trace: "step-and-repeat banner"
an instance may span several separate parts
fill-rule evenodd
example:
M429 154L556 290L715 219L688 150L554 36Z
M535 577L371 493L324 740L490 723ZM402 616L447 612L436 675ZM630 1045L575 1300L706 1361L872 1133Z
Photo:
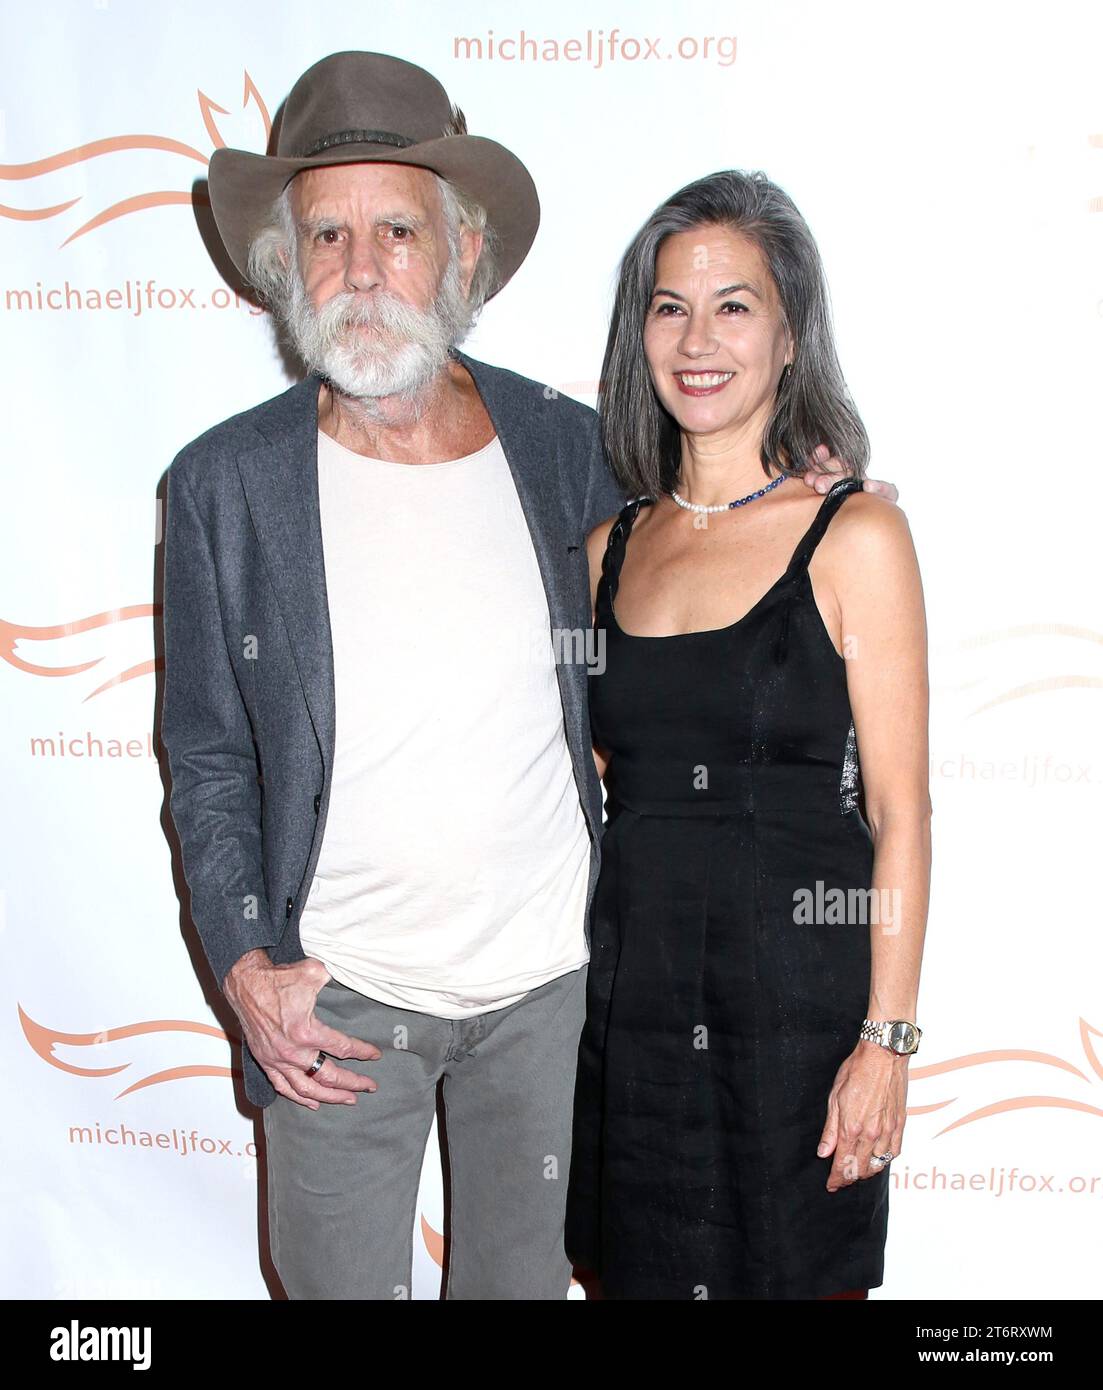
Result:
M181 915L154 721L163 471L185 442L290 385L266 316L224 282L212 257L204 172L215 148L266 149L272 119L296 77L322 55L348 48L387 51L430 69L466 113L470 130L506 142L532 169L544 207L531 256L464 347L593 403L617 258L651 208L686 181L725 167L760 168L791 193L816 235L828 272L844 371L874 443L873 474L897 482L923 565L931 632L934 885L904 1147L894 1166L884 1298L1082 1297L1097 1290L1103 1186L1103 944L1095 882L1102 777L1103 627L1098 594L1100 346L1103 341L1103 22L1089 3L669 3L590 0L307 6L284 0L149 5L140 0L4 1L0 58L0 339L4 387L0 642L3 784L0 1034L7 1121L2 1293L12 1297L263 1298L278 1290L266 1252L261 1124L241 1098L232 1016L213 990L193 931ZM428 1148L415 1239L415 1297L438 1296L444 1218L436 1138Z

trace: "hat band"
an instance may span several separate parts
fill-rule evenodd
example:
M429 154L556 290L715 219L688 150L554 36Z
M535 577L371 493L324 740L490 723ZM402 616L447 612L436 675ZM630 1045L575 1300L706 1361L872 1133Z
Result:
M414 139L390 131L353 129L333 133L323 136L303 152L300 158L310 157L330 148L343 145L365 143L389 145L398 148L405 148L417 143Z

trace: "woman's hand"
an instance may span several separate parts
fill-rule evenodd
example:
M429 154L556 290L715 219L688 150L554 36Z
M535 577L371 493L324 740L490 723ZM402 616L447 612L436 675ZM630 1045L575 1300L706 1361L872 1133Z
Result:
M872 1156L891 1153L895 1158L900 1152L905 1121L909 1058L896 1055L878 1044L862 1040L840 1067L828 1100L827 1117L818 1149L820 1157L835 1154L826 1186L833 1192L860 1180L877 1176L887 1165L870 1162Z

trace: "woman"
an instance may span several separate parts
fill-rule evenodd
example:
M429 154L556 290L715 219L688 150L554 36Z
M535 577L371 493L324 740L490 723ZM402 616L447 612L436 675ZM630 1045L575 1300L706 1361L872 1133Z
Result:
M869 445L838 368L820 256L794 203L762 174L726 171L687 186L655 210L623 259L602 377L602 431L611 463L633 501L588 538L596 626L605 631L605 669L590 682L595 757L608 792L601 874L594 901L587 1020L580 1044L567 1253L598 1273L605 1298L858 1298L882 1282L890 1161L901 1149L929 880L925 627L919 573L906 521L898 508L861 490ZM821 497L798 483L821 440L854 471Z

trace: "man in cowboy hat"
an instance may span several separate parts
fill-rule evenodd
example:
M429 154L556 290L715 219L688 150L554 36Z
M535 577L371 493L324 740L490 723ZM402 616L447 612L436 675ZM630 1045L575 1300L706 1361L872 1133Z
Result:
M208 174L214 219L233 263L263 293L310 374L291 390L210 430L181 451L169 469L164 610L166 668L162 728L192 916L215 976L241 1020L246 1096L264 1109L272 1254L290 1298L385 1299L409 1296L413 1221L422 1157L441 1079L451 1183L450 1298L565 1298L571 1277L562 1242L575 1054L584 1011L587 907L596 875L602 799L586 732L586 661L555 662L552 635L590 627L584 536L625 501L605 467L590 409L455 351L482 303L509 281L530 248L540 218L536 189L522 162L496 142L470 135L439 82L419 67L386 55L350 52L323 58L298 79L286 102L276 157L219 149Z
M299 385L210 429L179 452L169 469L164 601L165 681L161 730L172 778L171 804L196 926L215 977L242 1022L245 1095L264 1110L272 1255L290 1298L390 1299L410 1296L412 1227L424 1146L441 1088L451 1183L449 1298L561 1299L571 1280L562 1240L576 1049L584 1012L588 909L596 881L603 809L585 714L590 612L585 536L625 501L603 459L593 410L456 350L483 303L507 283L530 248L540 218L536 190L521 161L494 141L471 135L440 84L421 68L387 55L343 51L314 64L295 84L286 103L275 156L216 150L208 174L213 215L232 262L264 297L309 373Z

